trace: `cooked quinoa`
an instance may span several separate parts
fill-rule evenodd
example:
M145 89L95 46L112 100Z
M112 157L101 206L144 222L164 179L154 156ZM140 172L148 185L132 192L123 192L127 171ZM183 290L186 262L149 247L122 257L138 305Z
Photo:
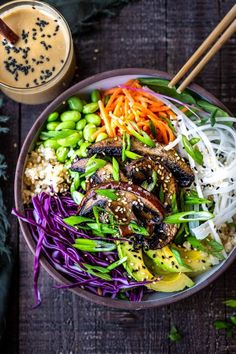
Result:
M50 193L61 193L65 192L69 189L70 177L68 171L65 166L57 161L56 155L54 150L48 147L44 147L41 145L35 150L29 153L27 162L24 174L24 178L23 197L24 203L30 202L32 197L37 194L43 191Z

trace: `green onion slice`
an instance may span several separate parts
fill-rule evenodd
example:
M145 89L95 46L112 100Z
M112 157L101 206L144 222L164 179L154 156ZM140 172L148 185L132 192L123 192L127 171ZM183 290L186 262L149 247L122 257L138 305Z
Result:
M172 224L176 224L188 222L193 221L206 221L211 219L214 218L214 214L211 213L207 211L199 211L199 212L192 210L194 211L190 211L182 212L166 216L164 219L164 222L167 223Z

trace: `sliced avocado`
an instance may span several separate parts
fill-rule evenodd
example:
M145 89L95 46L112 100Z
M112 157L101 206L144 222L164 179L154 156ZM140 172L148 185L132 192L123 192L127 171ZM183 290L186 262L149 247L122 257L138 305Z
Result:
M191 268L187 266L180 265L177 260L175 256L171 250L168 246L166 246L161 249L145 251L148 257L152 259L155 264L165 271L177 273L180 272L190 272ZM179 250L179 248L176 249Z
M188 250L184 248L180 247L176 248L180 254L181 258L183 259L185 263L191 267L192 271L188 270L188 274L191 278L192 277L196 276L204 272L213 266L209 258L209 254L205 252L197 250Z
M136 250L133 249L132 246L127 243L121 243L117 245L118 253L119 257L122 258L126 256L127 258L126 262L123 264L128 273L137 281L153 281L153 283L144 285L147 287L155 291L166 292L173 292L182 290L186 287L190 287L194 285L193 281L183 273L171 273L161 274L162 279L158 281L158 274L155 276L150 272L144 262L143 254L142 249Z

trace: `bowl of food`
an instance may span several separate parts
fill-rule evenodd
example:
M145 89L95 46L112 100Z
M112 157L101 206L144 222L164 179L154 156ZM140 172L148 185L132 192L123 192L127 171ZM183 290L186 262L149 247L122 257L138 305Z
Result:
M164 305L183 299L205 287L217 277L232 263L236 256L235 211L235 172L236 134L233 126L236 121L225 106L207 91L196 85L191 85L182 95L167 87L170 78L167 73L143 69L122 69L98 74L74 85L53 101L37 119L27 136L20 153L15 176L15 208L12 212L18 217L23 235L34 256L34 285L36 304L41 302L37 283L40 264L55 279L59 288L67 288L82 297L106 306L130 309L139 309Z

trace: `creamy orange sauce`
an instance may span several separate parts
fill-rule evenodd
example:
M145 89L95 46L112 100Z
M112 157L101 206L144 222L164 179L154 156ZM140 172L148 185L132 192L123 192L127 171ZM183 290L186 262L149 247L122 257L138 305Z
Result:
M69 41L66 34L65 24L61 21L59 16L57 17L45 12L41 9L27 5L14 8L3 15L2 18L7 24L20 38L15 45L11 45L7 40L0 36L0 82L4 83L17 88L27 88L39 86L51 80L63 67L69 51Z

